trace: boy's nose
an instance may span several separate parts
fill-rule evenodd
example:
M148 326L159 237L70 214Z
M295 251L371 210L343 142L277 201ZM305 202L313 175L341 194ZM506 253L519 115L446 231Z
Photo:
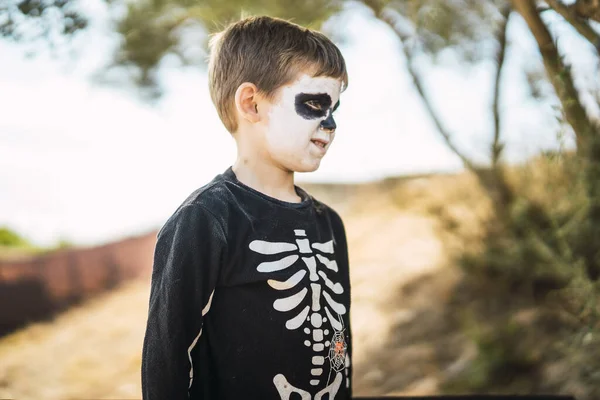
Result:
M327 119L326 119L321 122L320 126L323 130L327 130L332 131L336 129L336 124L334 120L332 115L330 114Z

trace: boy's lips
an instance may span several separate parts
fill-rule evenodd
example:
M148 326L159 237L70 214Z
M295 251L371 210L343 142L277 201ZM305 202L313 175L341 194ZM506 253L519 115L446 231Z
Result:
M329 141L322 139L312 139L311 142L316 145L316 146L324 149L329 143Z

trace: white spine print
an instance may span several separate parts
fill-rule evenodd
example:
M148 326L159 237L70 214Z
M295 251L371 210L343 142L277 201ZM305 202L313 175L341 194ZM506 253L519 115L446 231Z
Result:
M257 240L250 243L250 249L255 252L267 255L283 255L279 260L261 262L257 267L257 271L267 273L287 269L301 259L306 268L296 272L285 281L268 279L269 286L278 291L292 289L308 276L310 283L294 293L277 299L273 304L274 309L281 312L293 312L293 316L285 324L287 329L294 330L309 322L310 327L305 327L304 331L308 336L303 345L312 348L314 354L310 371L312 378L308 383L312 386L319 385L323 377L326 360L331 364L327 387L315 395L316 400L328 393L330 399L334 399L343 378L339 368L339 360L334 360L330 357L341 357L341 351L345 352L346 347L343 338L343 324L341 316L347 313L345 306L331 297L345 292L340 282L335 282L327 275L326 270L338 272L338 267L336 261L314 251L330 255L334 254L333 240L323 243L310 243L305 230L294 230L295 243L273 242ZM292 393L299 393L304 400L312 398L309 393L290 384L283 375L279 374L273 380L282 399L288 399ZM337 335L330 341L324 341L330 331L323 326L327 321ZM335 370L336 374L332 383L328 383L332 373L331 369ZM340 348L339 336L343 345ZM332 345L336 348L332 354ZM301 307L302 302L307 305Z
M345 368L346 383L346 387L349 388L350 384L349 368L350 366L350 358L348 353L346 353Z
M314 281L318 281L318 276L316 272L317 264L316 266L316 261L314 257L303 257L302 259L306 265L309 271L310 275L310 280L314 282Z

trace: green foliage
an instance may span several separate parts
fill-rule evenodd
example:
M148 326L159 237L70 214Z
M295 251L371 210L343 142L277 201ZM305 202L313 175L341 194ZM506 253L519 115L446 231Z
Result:
M209 34L221 30L228 24L248 15L268 15L285 19L309 27L319 29L324 21L341 9L342 0L313 0L300 2L292 0L235 0L231 1L211 0L142 0L128 5L128 10L125 16L117 25L117 30L124 39L116 57L116 65L131 65L139 68L140 74L138 83L144 86L155 85L154 73L161 60L168 54L176 55L184 64L195 63L203 67L206 57L190 57L184 44L185 35L198 30L204 33L200 46L206 55Z
M461 58L465 61L473 62L484 58L487 54L482 53L483 43L492 40L498 24L501 20L500 9L507 6L509 2L502 0L475 1L453 0L444 1L430 0L397 0L388 2L387 6L411 22L415 29L419 41L427 53L437 55L442 51L450 48Z
M8 0L0 3L0 36L17 42L32 41L42 38L53 47L59 38L65 39L88 27L89 22L88 17L79 10L80 0Z
M587 216L584 225L580 231L582 236L586 239L584 248L579 247L587 262L588 273L591 278L596 280L600 278L600 177L600 128L596 126L596 130L591 136L589 140L589 146L586 152L586 162L584 171L584 179L586 183L587 195L588 202L587 209Z
M0 246L11 247L23 247L31 245L23 238L15 232L7 227L0 227Z
M436 56L446 49L451 49L463 60L474 61L486 56L482 50L485 42L493 39L493 33L500 18L499 8L506 6L506 0L469 1L459 0L438 1L434 0L308 0L304 1L288 0L141 0L123 3L127 9L114 25L122 40L110 67L132 67L134 80L143 88L157 89L156 70L166 55L175 55L183 64L205 66L208 34L222 29L229 23L248 15L267 15L283 18L311 28L322 29L324 22L341 11L346 3L363 3L370 6L382 7L395 14L398 22L408 22L414 30L421 51ZM57 38L70 37L88 26L88 16L80 11L80 0L16 0L6 5L0 5L0 35L16 41L25 41L35 39L24 32L37 32L37 37L42 37L54 47ZM106 0L109 7L114 1Z
M534 161L527 167L513 171L511 188L518 194L513 203L507 205L507 213L489 220L483 250L464 253L458 260L466 275L467 289L462 289L463 305L471 317L462 327L477 347L477 355L461 375L445 382L445 391L453 393L464 391L513 393L561 392L570 385L577 385L583 399L594 399L598 392L600 377L590 372L600 370L599 351L590 351L589 341L600 336L600 281L590 268L595 263L600 245L600 237L596 236L592 204L599 198L589 177L595 170L594 164L577 154L550 154ZM557 368L566 371L556 376L550 372ZM521 318L525 310L531 310L532 317Z
M536 372L541 354L532 343L535 339L528 328L511 320L506 320L502 323L498 323L492 327L472 333L472 339L476 345L477 355L468 369L458 376L451 382L447 382L444 387L445 392L458 393L471 392L480 393L484 391L490 391L490 385L493 385L493 393L515 393L515 391L524 392L526 388L531 387L533 382L528 382Z
M48 253L53 251L75 247L74 243L64 238L59 239L54 246L46 247L37 246L17 233L13 230L7 227L0 227L0 256L14 252L19 254L38 255Z

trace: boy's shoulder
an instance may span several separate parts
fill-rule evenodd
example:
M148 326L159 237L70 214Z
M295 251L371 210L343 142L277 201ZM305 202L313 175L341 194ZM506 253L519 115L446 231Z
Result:
M191 206L197 208L203 208L210 212L214 212L221 206L222 206L228 195L228 191L225 186L225 180L222 174L216 176L209 182L191 192L179 206L178 209L188 206Z
M191 192L176 208L167 219L159 231L158 236L164 230L166 226L176 223L176 221L182 218L186 218L192 214L199 215L210 215L215 216L218 212L218 208L223 205L224 196L226 196L226 192L221 173L209 182Z

